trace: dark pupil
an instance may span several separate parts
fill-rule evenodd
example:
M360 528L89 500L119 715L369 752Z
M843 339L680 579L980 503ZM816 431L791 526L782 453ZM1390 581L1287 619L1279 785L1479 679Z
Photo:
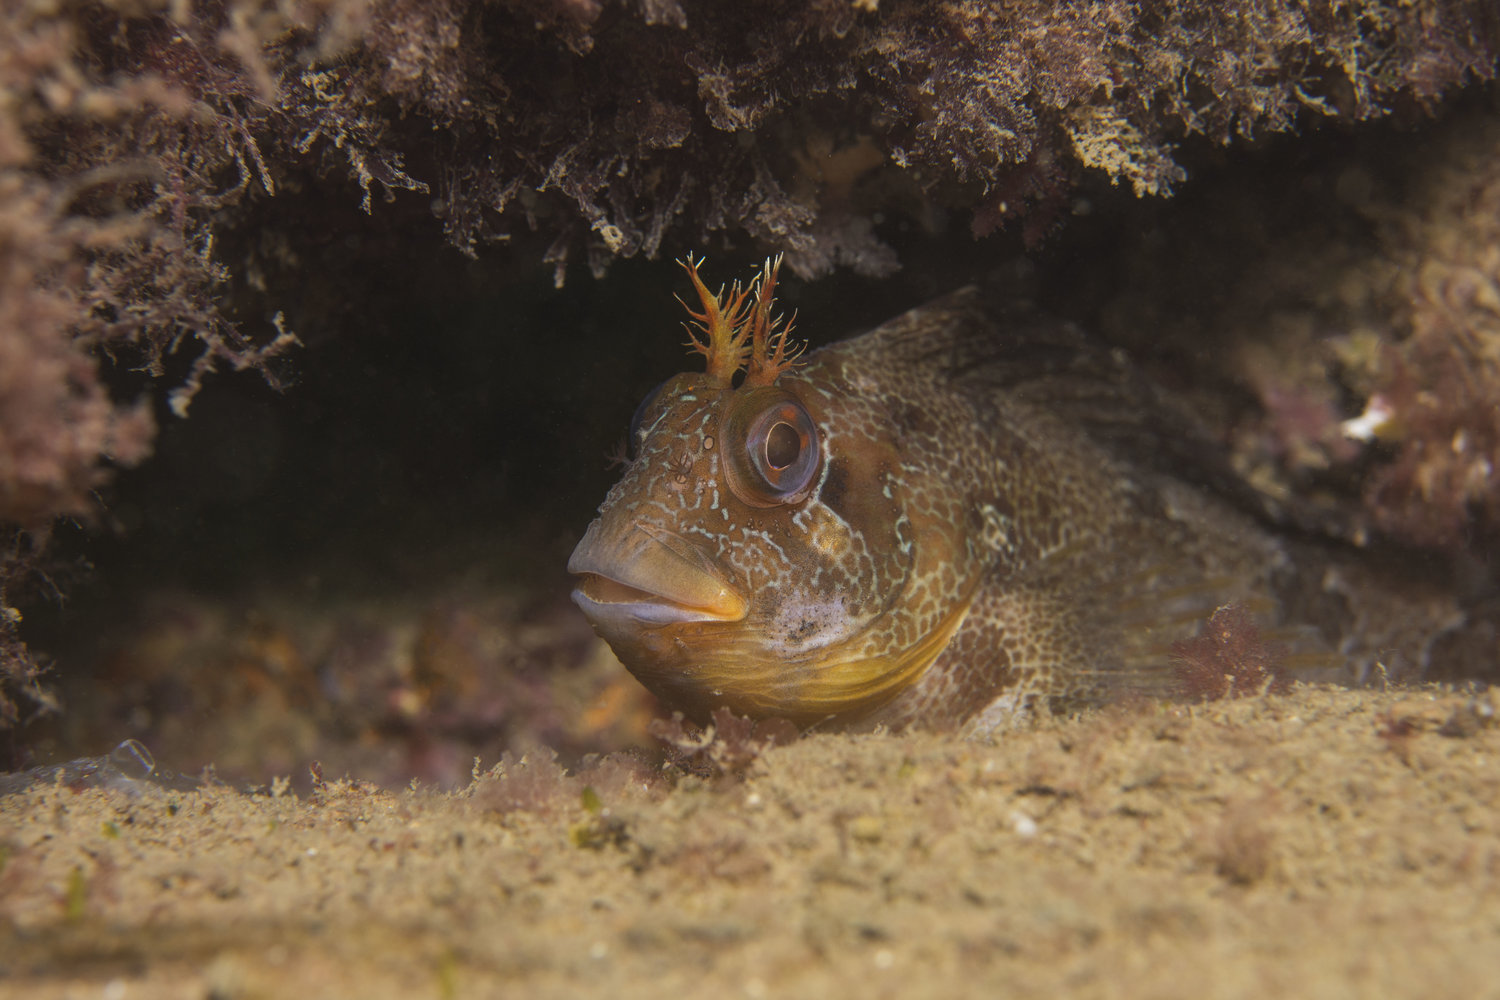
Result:
M784 422L777 422L767 434L765 454L767 462L771 468L779 470L790 466L798 459L801 449L801 437L792 426Z

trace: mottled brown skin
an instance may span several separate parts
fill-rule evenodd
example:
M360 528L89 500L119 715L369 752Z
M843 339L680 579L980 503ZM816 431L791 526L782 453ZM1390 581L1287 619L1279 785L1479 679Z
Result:
M745 716L784 716L804 725L920 727L980 733L1010 724L1041 704L1062 711L1130 691L1167 692L1171 642L1187 636L1221 604L1238 600L1276 620L1273 579L1289 560L1282 547L1252 515L1171 473L1174 429L1169 421L1150 424L1124 366L1065 327L989 317L979 292L969 288L813 355L767 388L733 388L721 378L684 373L665 384L642 412L632 464L608 495L569 565L583 579L574 597L628 669L667 702L701 717L722 704ZM794 398L817 425L818 464L805 494L780 503L746 503L732 487L736 423L776 392ZM714 620L640 621L682 607L707 607ZM1125 456L1143 445L1154 460L1134 463Z

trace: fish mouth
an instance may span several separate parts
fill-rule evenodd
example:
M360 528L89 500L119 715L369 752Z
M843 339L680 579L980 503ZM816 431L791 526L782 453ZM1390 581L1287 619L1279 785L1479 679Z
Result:
M624 542L607 539L599 521L593 522L569 559L568 571L580 578L571 598L599 630L704 622L734 622L745 618L748 608L745 598L724 580L710 559L699 548L677 534L636 523Z

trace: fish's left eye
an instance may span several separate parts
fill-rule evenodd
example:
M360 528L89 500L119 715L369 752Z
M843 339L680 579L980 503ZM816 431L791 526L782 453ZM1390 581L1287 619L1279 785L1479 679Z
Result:
M796 502L804 498L811 487L818 467L820 453L817 428L809 413L795 397L781 389L766 389L749 392L745 398L737 399L726 423L726 444L730 447L729 482L736 497L753 506L766 507Z
M643 418L670 379L660 383L649 393L642 398L638 404L631 419L626 440L626 457L632 460L636 458L641 444Z

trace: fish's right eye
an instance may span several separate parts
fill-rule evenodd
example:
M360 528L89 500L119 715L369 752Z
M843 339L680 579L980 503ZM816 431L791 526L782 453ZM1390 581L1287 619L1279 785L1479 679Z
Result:
M642 440L643 429L642 425L644 416L660 394L669 379L660 383L642 398L635 410L630 423L627 437L626 450L627 458L633 460L637 457Z
M736 397L723 422L729 487L736 497L750 506L763 508L801 502L813 487L820 464L819 433L816 422L801 401L784 389L753 389Z

